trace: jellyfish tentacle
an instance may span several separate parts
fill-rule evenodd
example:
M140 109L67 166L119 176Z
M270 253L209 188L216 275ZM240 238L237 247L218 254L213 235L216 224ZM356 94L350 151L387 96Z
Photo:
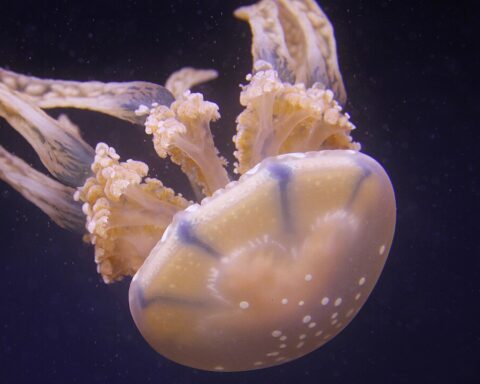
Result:
M337 101L344 105L347 97L342 77L339 68L333 27L328 18L315 1L311 0L296 1L286 0L278 0L280 7L280 16L284 31L291 54L295 57L295 61L298 66L296 70L296 83L303 82L307 87L311 87L314 83L320 83L324 88L332 90ZM301 46L302 50L294 49Z
M174 97L169 90L158 84L138 81L132 82L110 82L106 83L95 81L82 82L45 79L20 74L0 68L0 83L12 91L16 91L27 101L43 109L58 108L72 108L93 110L102 113L137 124L144 124L144 117L135 113L142 105L150 107L152 103L164 105L169 105L174 101Z
M252 48L253 62L264 60L270 63L277 72L282 81L292 83L303 83L307 88L318 82L322 87L333 91L336 99L343 105L346 101L346 93L341 74L339 70L334 32L331 23L318 5L312 0L264 0L256 4L246 7L239 8L235 13L236 17L249 22L253 35Z
M69 119L68 115L67 115L63 113L58 116L57 121L64 130L73 136L74 136L80 139L82 138L81 135L80 128L74 123Z
M171 107L159 106L151 109L145 124L147 134L153 135L154 146L158 155L163 158L169 156L173 162L181 166L182 171L187 175L191 183L201 186L204 195L210 195L215 191L223 187L230 181L225 169L226 161L223 157L219 156L219 151L215 146L210 128L210 122L219 119L218 107L215 103L204 101L202 94L186 91L181 98L174 102Z
M190 203L180 195L176 195L172 189L166 187L158 180L146 177L148 172L148 167L144 162L129 160L120 163L120 158L115 149L103 143L99 143L96 147L96 155L92 166L92 170L95 176L88 178L83 186L78 189L74 196L76 200L84 202L82 210L86 216L86 226L88 233L85 237L85 241L90 242L95 246L95 260L97 264L97 269L107 284L121 279L127 275L133 275L142 264L150 251L160 239L175 213L186 208Z
M185 91L189 90L196 85L210 81L216 79L218 76L218 71L211 69L198 69L190 67L185 67L177 71L176 71L170 75L165 84L166 89L167 89L173 94L176 99L181 98Z
M233 138L237 149L234 154L238 161L234 172L242 174L267 157L290 152L317 151L323 149L360 149L359 144L353 143L349 132L355 128L349 120L349 115L343 112L340 104L335 98L344 104L346 96L341 75L338 66L333 28L326 16L313 0L263 0L254 5L240 8L235 12L236 16L250 23L253 35L252 48L254 62L252 73L247 76L248 84L242 87L240 102L246 109L237 117L237 135ZM290 68L293 80L285 79L285 67Z
M238 161L234 172L243 174L262 160L267 157L290 152L299 152L316 151L324 149L360 149L359 144L353 142L350 133L355 127L349 120L349 114L342 112L341 106L334 100L332 91L321 89L320 85L307 89L303 83L293 85L282 81L277 73L270 64L264 61L257 61L254 66L254 75L247 76L249 83L242 89L240 100L245 109L237 118L237 133L234 139L237 149L234 154Z
M74 189L64 185L37 171L22 160L10 153L0 145L0 179L4 181L16 190L50 217L60 227L80 233L84 233L84 216L82 212L81 205L73 199Z
M276 1L270 0L265 0L256 4L239 8L233 13L237 18L249 22L252 32L252 54L254 63L260 60L268 62L276 69L282 81L293 83L295 80L295 63L289 52L281 23L280 22L278 6Z
M0 83L0 117L2 117L27 140L37 153L41 161L53 176L63 183L75 187L82 184L91 173L90 166L94 157L94 151L86 142L82 140L72 123L62 118L58 121L49 116L43 111L22 98L15 92Z

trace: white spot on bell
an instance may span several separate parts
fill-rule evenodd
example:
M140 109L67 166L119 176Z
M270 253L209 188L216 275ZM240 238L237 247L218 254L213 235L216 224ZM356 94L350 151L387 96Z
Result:
M328 297L324 297L323 299L322 297L321 304L323 305L327 305L329 303L329 299Z
M313 276L311 274L307 274L306 276L305 274L304 280L308 282L312 280Z
M361 286L365 283L366 279L365 277L361 277L358 282L359 285Z
M316 325L316 323L314 322L310 322L312 323L308 324L309 329L310 328L314 328Z
M280 336L281 336L282 332L279 330L275 330L271 333L272 335L272 336L276 338Z
M279 354L279 352L277 351L272 351L274 352L270 352L266 354L266 356L271 357L278 356Z
M297 305L302 306L306 303L302 300L297 303L299 304Z
M355 300L359 300L361 296L361 293L357 293L355 297Z
M302 321L306 324L310 322L312 318L311 317L310 315L306 315L303 319Z
M287 339L287 336L283 335L279 338L279 340L284 341Z
M383 255L383 254L385 251L385 245L381 245L379 249L379 254L382 255Z
M305 343L303 341L299 343L298 343L296 347L299 349L303 347Z
M342 301L342 298L337 298L334 303L334 307L335 305L336 307L340 305L341 305Z
M247 301L241 301L239 304L240 308L243 309L248 309L250 305Z
M288 299L287 298L283 298L281 302L283 305L289 304L288 303Z

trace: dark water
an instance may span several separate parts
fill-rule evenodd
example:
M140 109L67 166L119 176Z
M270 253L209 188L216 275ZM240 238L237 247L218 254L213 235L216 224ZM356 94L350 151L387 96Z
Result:
M58 229L48 218L2 182L0 186L1 261L0 268L0 383L337 383L471 383L480 378L479 284L478 205L479 198L478 123L473 119L480 106L475 70L479 67L479 55L474 50L474 41L478 39L478 7L472 2L394 1L325 1L321 3L335 26L341 67L349 96L347 108L358 128L354 135L365 151L382 163L389 173L396 190L398 217L396 236L384 273L366 305L347 329L321 349L290 364L261 371L231 374L207 373L179 366L157 355L140 336L131 319L127 299L128 281L106 287L95 272L92 249L82 243L79 237ZM250 68L250 35L247 25L233 19L232 11L244 1L164 1L112 1L97 5L56 1L2 2L0 17L0 66L42 77L112 81L143 80L162 83L171 72L185 65L218 69L221 78L198 89L221 106L222 120L213 127L216 140L223 153L232 161L234 118L239 113L238 86ZM184 192L185 181L177 169L156 159L150 140L138 129L110 118L75 111L68 113L81 127L91 145L101 140L113 145L125 158L131 157L147 161L165 182ZM0 142L8 149L42 169L30 147L2 120L0 124Z

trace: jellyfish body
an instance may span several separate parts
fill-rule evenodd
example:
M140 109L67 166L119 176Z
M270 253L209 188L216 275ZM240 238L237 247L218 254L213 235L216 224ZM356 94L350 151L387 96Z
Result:
M381 166L369 156L350 150L338 150L284 155L264 160L260 165L198 205L193 205L175 216L172 223L131 282L129 298L131 311L136 324L147 341L161 354L181 364L206 370L242 371L277 365L304 355L321 346L341 331L351 320L365 302L380 274L388 254L395 226L395 200L390 180Z
M0 177L50 216L59 226L84 233L84 240L94 245L97 270L107 284L135 274L129 292L130 311L141 333L154 349L169 359L188 366L213 371L241 371L273 366L298 358L318 348L339 333L362 307L379 277L391 245L395 223L395 198L388 175L375 160L358 152L360 146L350 135L355 127L344 109L346 94L338 64L333 26L314 0L263 0L235 11L236 17L249 22L253 36L252 47L253 65L239 96L243 109L236 121L234 172L243 176L231 183L223 156L219 155L209 124L220 117L217 105L190 91L191 86L217 77L216 71L185 68L171 75L164 86L144 82L108 83L40 79L0 69L0 115L30 143L54 179L42 174L0 146ZM209 195L199 204L193 204L155 178L148 177L148 164L133 160L121 161L117 151L105 143L97 143L95 150L81 138L80 129L64 115L55 120L43 110L57 107L87 109L111 115L136 124L144 124L158 155L178 165L187 176L198 199Z

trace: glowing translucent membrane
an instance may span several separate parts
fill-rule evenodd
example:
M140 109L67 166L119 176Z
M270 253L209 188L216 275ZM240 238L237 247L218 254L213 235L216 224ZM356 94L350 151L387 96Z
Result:
M396 216L394 193L388 176L376 161L364 154L348 150L337 150L284 155L264 160L260 165L202 202L176 215L172 223L131 282L129 298L132 315L143 336L160 354L181 364L206 370L233 371L251 370L280 364L311 352L335 336L348 324L364 303L375 285L386 260L393 236Z

